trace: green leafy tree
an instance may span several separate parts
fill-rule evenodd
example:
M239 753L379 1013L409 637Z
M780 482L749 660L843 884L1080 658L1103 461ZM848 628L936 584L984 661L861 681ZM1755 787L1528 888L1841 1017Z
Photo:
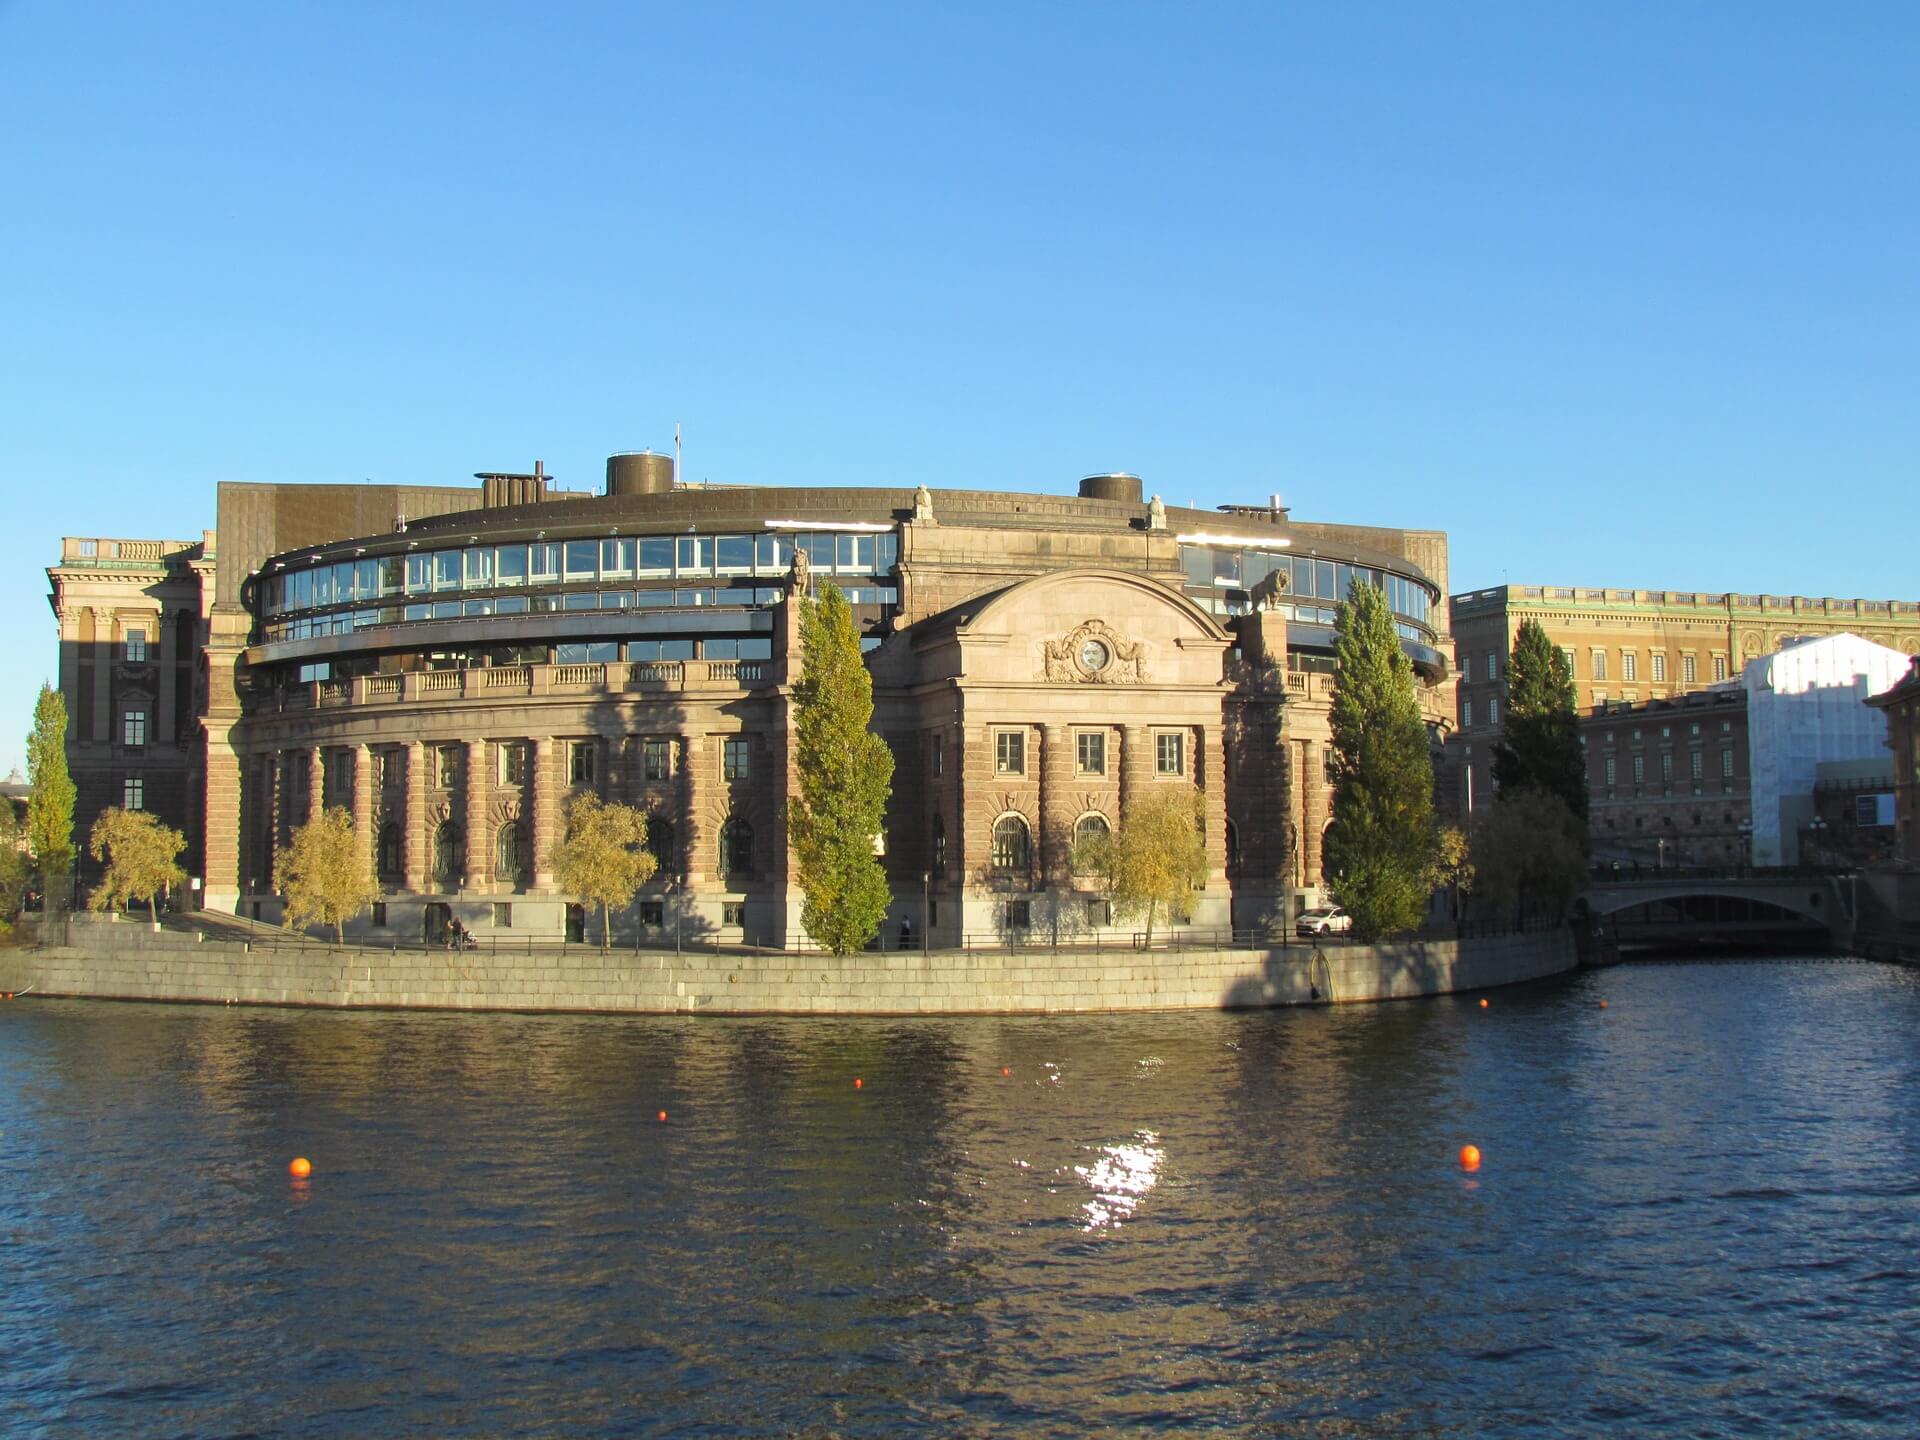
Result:
M343 807L332 807L293 830L289 845L277 853L277 868L283 879L287 923L298 928L313 923L332 924L337 942L344 943L344 922L368 909L381 894L368 857L361 852L351 816Z
M886 743L868 729L873 711L871 678L862 659L854 619L843 591L828 580L818 598L804 602L801 617L802 672L794 687L793 703L798 794L789 802L788 835L803 896L802 923L810 936L837 956L862 950L878 931L891 896L886 876L874 853L874 837L881 833L895 764Z
M12 803L0 803L0 934L9 929L21 910L29 875L28 861L20 846L21 831Z
M1493 746L1493 775L1500 794L1530 790L1558 797L1572 814L1585 821L1589 810L1585 757L1580 741L1573 677L1565 654L1554 645L1539 622L1529 619L1521 624L1509 661L1502 739Z
M149 812L112 807L101 812L90 831L89 848L92 858L105 864L104 873L89 902L93 910L118 909L134 898L147 898L151 916L158 922L160 897L187 877L176 861L186 842L184 836Z
M31 789L28 811L27 846L41 874L44 891L51 897L55 883L66 879L74 858L73 830L76 789L69 772L65 748L68 717L64 696L50 686L43 685L36 704L33 729L28 738L28 777Z
M1324 863L1334 894L1353 918L1355 933L1369 939L1409 932L1420 924L1429 892L1436 843L1432 796L1433 778L1426 727L1421 720L1411 665L1401 650L1384 594L1379 587L1356 581L1336 612L1337 675L1331 706L1331 740L1328 765L1333 792L1333 818L1324 840Z
M1560 919L1585 883L1587 858L1586 825L1558 796L1532 789L1502 791L1496 803L1476 821L1470 838L1474 895L1482 908L1501 920Z
M1117 916L1145 915L1147 943L1151 944L1155 918L1163 909L1172 923L1189 918L1195 893L1206 886L1209 865L1201 823L1203 800L1198 791L1153 796L1127 808L1117 832L1090 835L1075 845L1074 869L1097 876Z
M657 859L647 847L648 824L645 812L629 805L605 802L589 791L575 794L567 804L565 835L552 847L550 862L560 889L602 909L602 950L610 945L610 909L625 908L657 868Z

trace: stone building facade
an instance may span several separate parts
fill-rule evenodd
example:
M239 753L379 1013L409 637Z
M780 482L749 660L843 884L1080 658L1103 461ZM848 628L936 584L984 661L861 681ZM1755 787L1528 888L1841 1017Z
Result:
M1868 699L1867 703L1885 713L1888 731L1887 742L1893 756L1895 771L1895 856L1901 863L1920 866L1920 659L1913 661L1906 676L1885 691Z
M1595 863L1646 868L1745 865L1751 845L1752 815L1746 695L1742 687L1724 685L1634 705L1612 704L1581 717L1581 733L1587 761L1592 852Z
M1448 602L1457 676L1458 725L1450 745L1449 765L1458 782L1454 802L1461 813L1492 803L1492 745L1499 738L1507 661L1521 625L1532 618L1571 661L1577 704L1583 713L1665 700L1737 679L1747 663L1803 638L1851 632L1909 655L1920 654L1920 602L1654 591L1535 585L1508 585L1454 595Z
M614 457L605 495L557 495L543 476L485 475L475 490L349 487L318 501L302 487L221 487L219 568L205 609L202 777L206 903L270 919L279 913L274 852L317 805L347 807L385 896L363 928L410 939L457 919L483 935L579 933L583 920L547 864L571 794L584 789L647 809L660 870L617 929L637 939L698 935L788 948L805 943L783 819L796 783L791 736L800 590L837 583L854 605L875 686L875 728L894 750L896 782L881 844L894 895L887 940L1017 934L1110 939L1115 920L1071 861L1075 836L1118 823L1139 795L1200 792L1211 873L1192 925L1212 929L1276 924L1289 896L1318 893L1334 601L1357 574L1386 588L1436 738L1454 713L1444 609L1444 534L1305 524L1278 507L1183 510L1145 499L1133 477L1096 476L1070 496L914 489L677 486L661 457Z

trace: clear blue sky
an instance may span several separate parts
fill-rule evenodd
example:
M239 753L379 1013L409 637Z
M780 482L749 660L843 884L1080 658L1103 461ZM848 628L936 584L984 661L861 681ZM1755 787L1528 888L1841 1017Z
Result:
M34 690L56 661L43 572L62 534L193 536L213 522L217 480L463 483L471 471L546 463L566 484L597 485L607 452L670 444L675 419L686 424L688 476L729 482L981 484L1059 492L1090 470L1134 469L1171 502L1253 501L1279 490L1299 517L1449 530L1455 590L1520 580L1920 599L1920 5L832 5L136 4L0 1L0 471L7 496L0 770L20 759Z

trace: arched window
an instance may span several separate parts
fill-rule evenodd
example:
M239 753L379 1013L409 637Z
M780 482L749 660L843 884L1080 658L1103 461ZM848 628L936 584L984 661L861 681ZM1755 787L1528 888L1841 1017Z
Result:
M402 832L399 824L390 822L381 829L378 846L377 865L378 878L384 882L395 882L401 879L404 865Z
M1097 813L1089 813L1080 817L1074 826L1072 856L1073 868L1076 873L1086 873L1089 868L1087 850L1090 843L1111 837L1111 828L1105 817Z
M935 874L943 874L946 864L946 834L943 816L935 814L932 821L930 848L930 870Z
M448 820L439 825L434 838L434 875L436 880L449 887L457 884L463 875L464 849L462 832L455 822Z
M752 868L753 848L753 836L751 824L743 817L734 814L723 826L720 833L720 872L725 875L749 872Z
M523 860L520 826L516 821L510 821L500 826L495 836L495 874L498 879L515 882L522 878Z
M1024 818L1017 814L1009 813L1001 816L993 825L991 852L993 869L1001 871L1023 871L1029 868L1030 845L1028 828Z
M646 847L656 860L656 876L664 876L672 872L675 840L675 832L672 820L658 813L649 813L647 817Z

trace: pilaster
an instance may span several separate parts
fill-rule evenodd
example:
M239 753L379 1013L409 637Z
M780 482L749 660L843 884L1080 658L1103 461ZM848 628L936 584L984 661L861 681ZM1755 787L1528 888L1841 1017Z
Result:
M1067 726L1060 724L1043 725L1038 771L1040 778L1038 822L1042 884L1050 890L1070 886L1072 875L1072 832L1071 793L1073 781L1072 738Z
M530 772L533 812L532 840L534 851L532 868L535 890L548 893L553 892L555 881L550 856L551 850L558 837L558 800L563 782L558 771L559 749L551 738L543 736L533 740L533 754Z
M488 790L487 745L483 739L468 739L465 743L463 774L465 807L464 819L467 888L484 893L490 890L494 859L489 842L487 815Z
M426 814L427 766L432 758L425 742L415 741L406 746L404 815L402 844L403 852L403 886L408 892L421 893L427 889L427 818Z

